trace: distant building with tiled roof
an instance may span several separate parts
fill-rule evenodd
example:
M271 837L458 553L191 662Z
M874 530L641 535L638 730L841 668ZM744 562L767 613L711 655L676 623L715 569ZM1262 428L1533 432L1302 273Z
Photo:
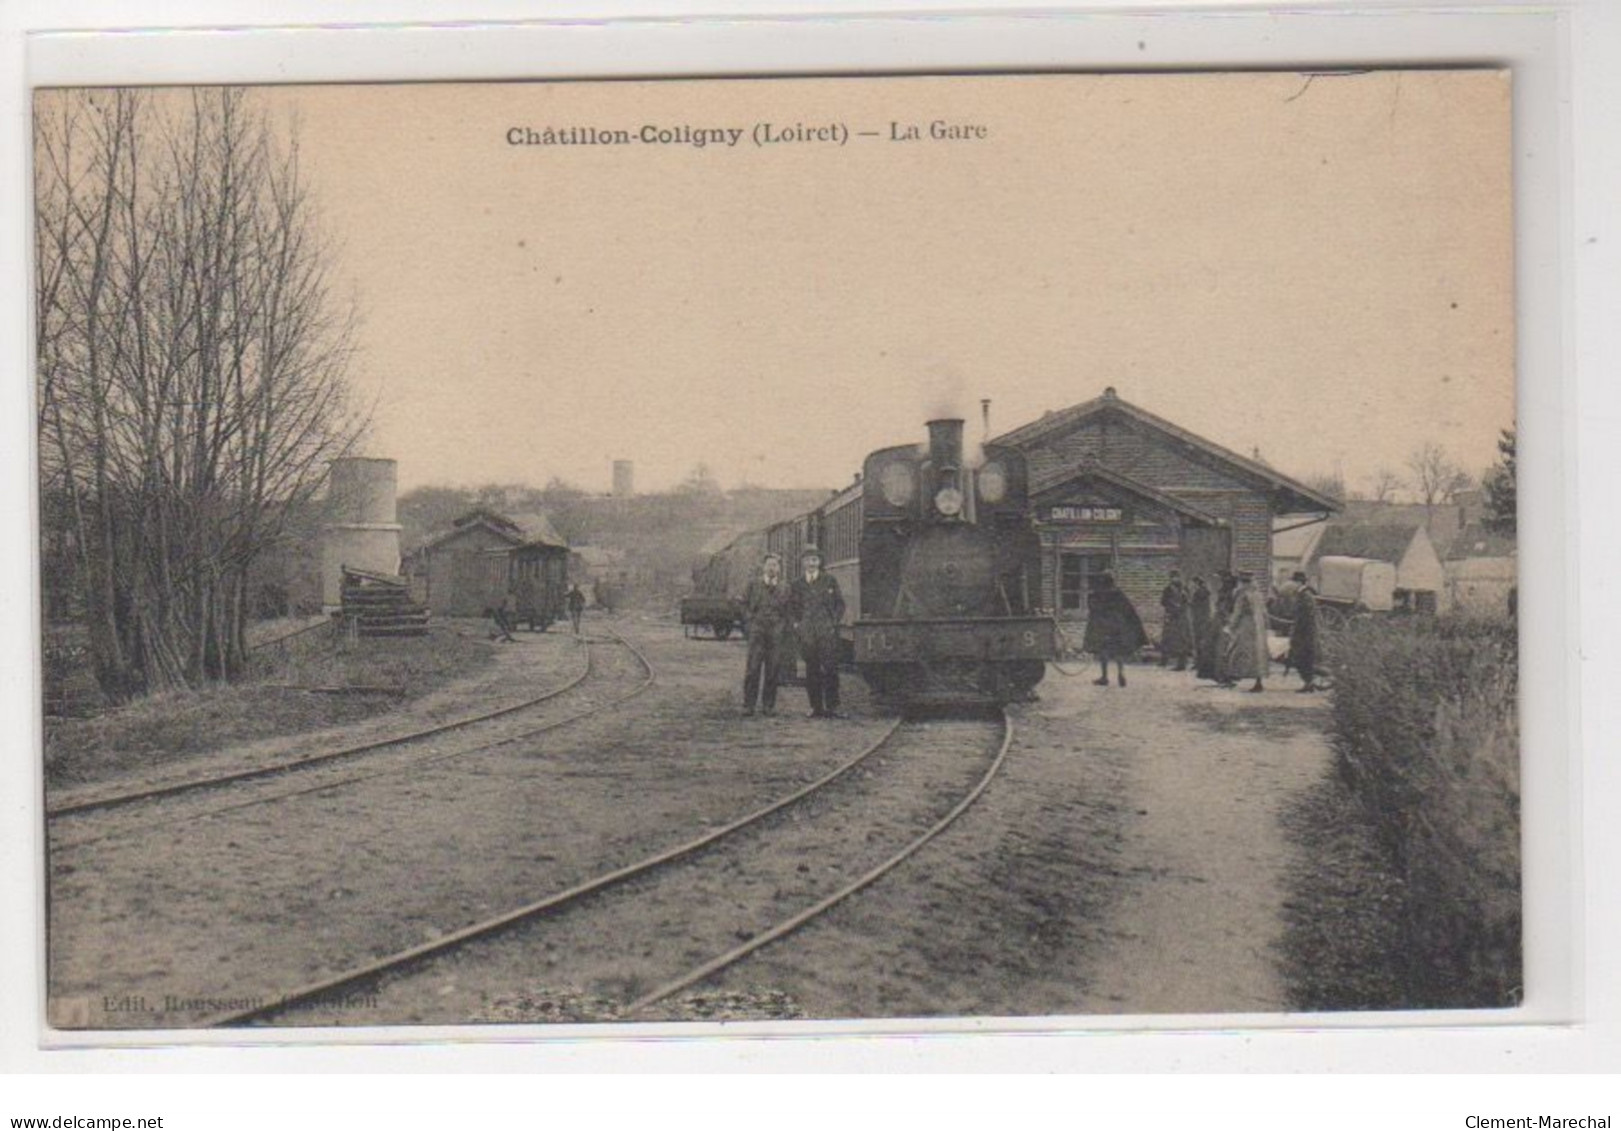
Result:
M1472 612L1501 614L1507 611L1510 593L1517 584L1517 547L1513 537L1488 530L1482 522L1471 522L1462 529L1444 555L1447 589L1452 607Z

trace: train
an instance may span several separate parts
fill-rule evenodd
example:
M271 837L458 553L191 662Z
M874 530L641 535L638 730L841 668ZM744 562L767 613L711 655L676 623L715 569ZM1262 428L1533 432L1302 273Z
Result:
M501 605L509 593L514 597L514 626L525 626L531 631L543 631L566 616L566 598L569 587L568 565L569 551L567 547L539 540L508 548L484 550L477 555L477 576L470 588L476 590L488 615Z
M962 419L928 421L926 442L892 446L869 453L857 480L815 509L739 539L694 571L699 599L735 599L765 552L778 553L792 576L805 546L815 545L846 598L846 620L840 631L844 655L881 700L905 705L1003 703L1031 698L1049 663L1060 655L1055 618L1038 607L1041 575L1040 541L1034 525L1025 457L1015 449L988 444L974 461L964 451Z

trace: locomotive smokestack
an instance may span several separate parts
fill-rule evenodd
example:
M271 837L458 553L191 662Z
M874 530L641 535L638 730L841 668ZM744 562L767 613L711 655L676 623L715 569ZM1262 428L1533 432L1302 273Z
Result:
M962 468L964 422L961 418L931 420L927 425L929 433L930 459L935 469L948 468L958 469Z

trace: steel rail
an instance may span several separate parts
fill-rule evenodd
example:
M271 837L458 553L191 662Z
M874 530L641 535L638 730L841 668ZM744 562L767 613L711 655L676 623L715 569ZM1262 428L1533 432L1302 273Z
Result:
M407 968L434 956L552 912L692 854L774 814L843 777L886 745L898 730L903 719L897 716L879 737L851 759L799 789L720 828L636 862L621 867L495 917L469 925L418 946L404 950L281 995L263 1006L227 1014L206 1022L211 1027L234 1027L278 1014L290 1006L315 1000L335 992Z
M1002 708L1003 737L997 754L985 774L970 792L940 820L896 854L839 890L767 931L647 993L630 1004L628 1012L634 1014L720 972L799 929L854 894L869 886L898 867L951 825L977 801L1004 764L1013 739L1013 723L1010 715Z
M390 776L519 742L588 718L629 701L649 689L656 681L656 673L643 653L622 636L614 634L615 642L624 645L645 669L646 677L629 693L576 714L509 736L462 749L414 758L402 765L391 768L353 774L331 781L206 809L180 819L150 822L133 829L118 829L95 836L63 840L52 847L61 849L76 848L118 839L144 829L164 825L173 826L261 805L272 804L287 799L340 789L355 783ZM556 695L569 688L561 688Z
M397 745L402 745L518 712L555 698L573 689L591 675L595 657L588 651L586 665L573 679L538 696L479 715L467 716L414 731L273 764L256 766L226 774L185 780L119 794L96 797L47 809L45 817L52 819L117 808L143 801L157 799L197 790L222 787L244 781L276 776ZM615 634L617 642L626 644L651 671L646 659L628 642Z

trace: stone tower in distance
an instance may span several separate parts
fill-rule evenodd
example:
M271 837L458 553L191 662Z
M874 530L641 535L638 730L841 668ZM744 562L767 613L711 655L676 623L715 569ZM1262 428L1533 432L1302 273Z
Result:
M634 495L634 464L632 460L616 459L613 463L613 496L617 498L627 498Z

